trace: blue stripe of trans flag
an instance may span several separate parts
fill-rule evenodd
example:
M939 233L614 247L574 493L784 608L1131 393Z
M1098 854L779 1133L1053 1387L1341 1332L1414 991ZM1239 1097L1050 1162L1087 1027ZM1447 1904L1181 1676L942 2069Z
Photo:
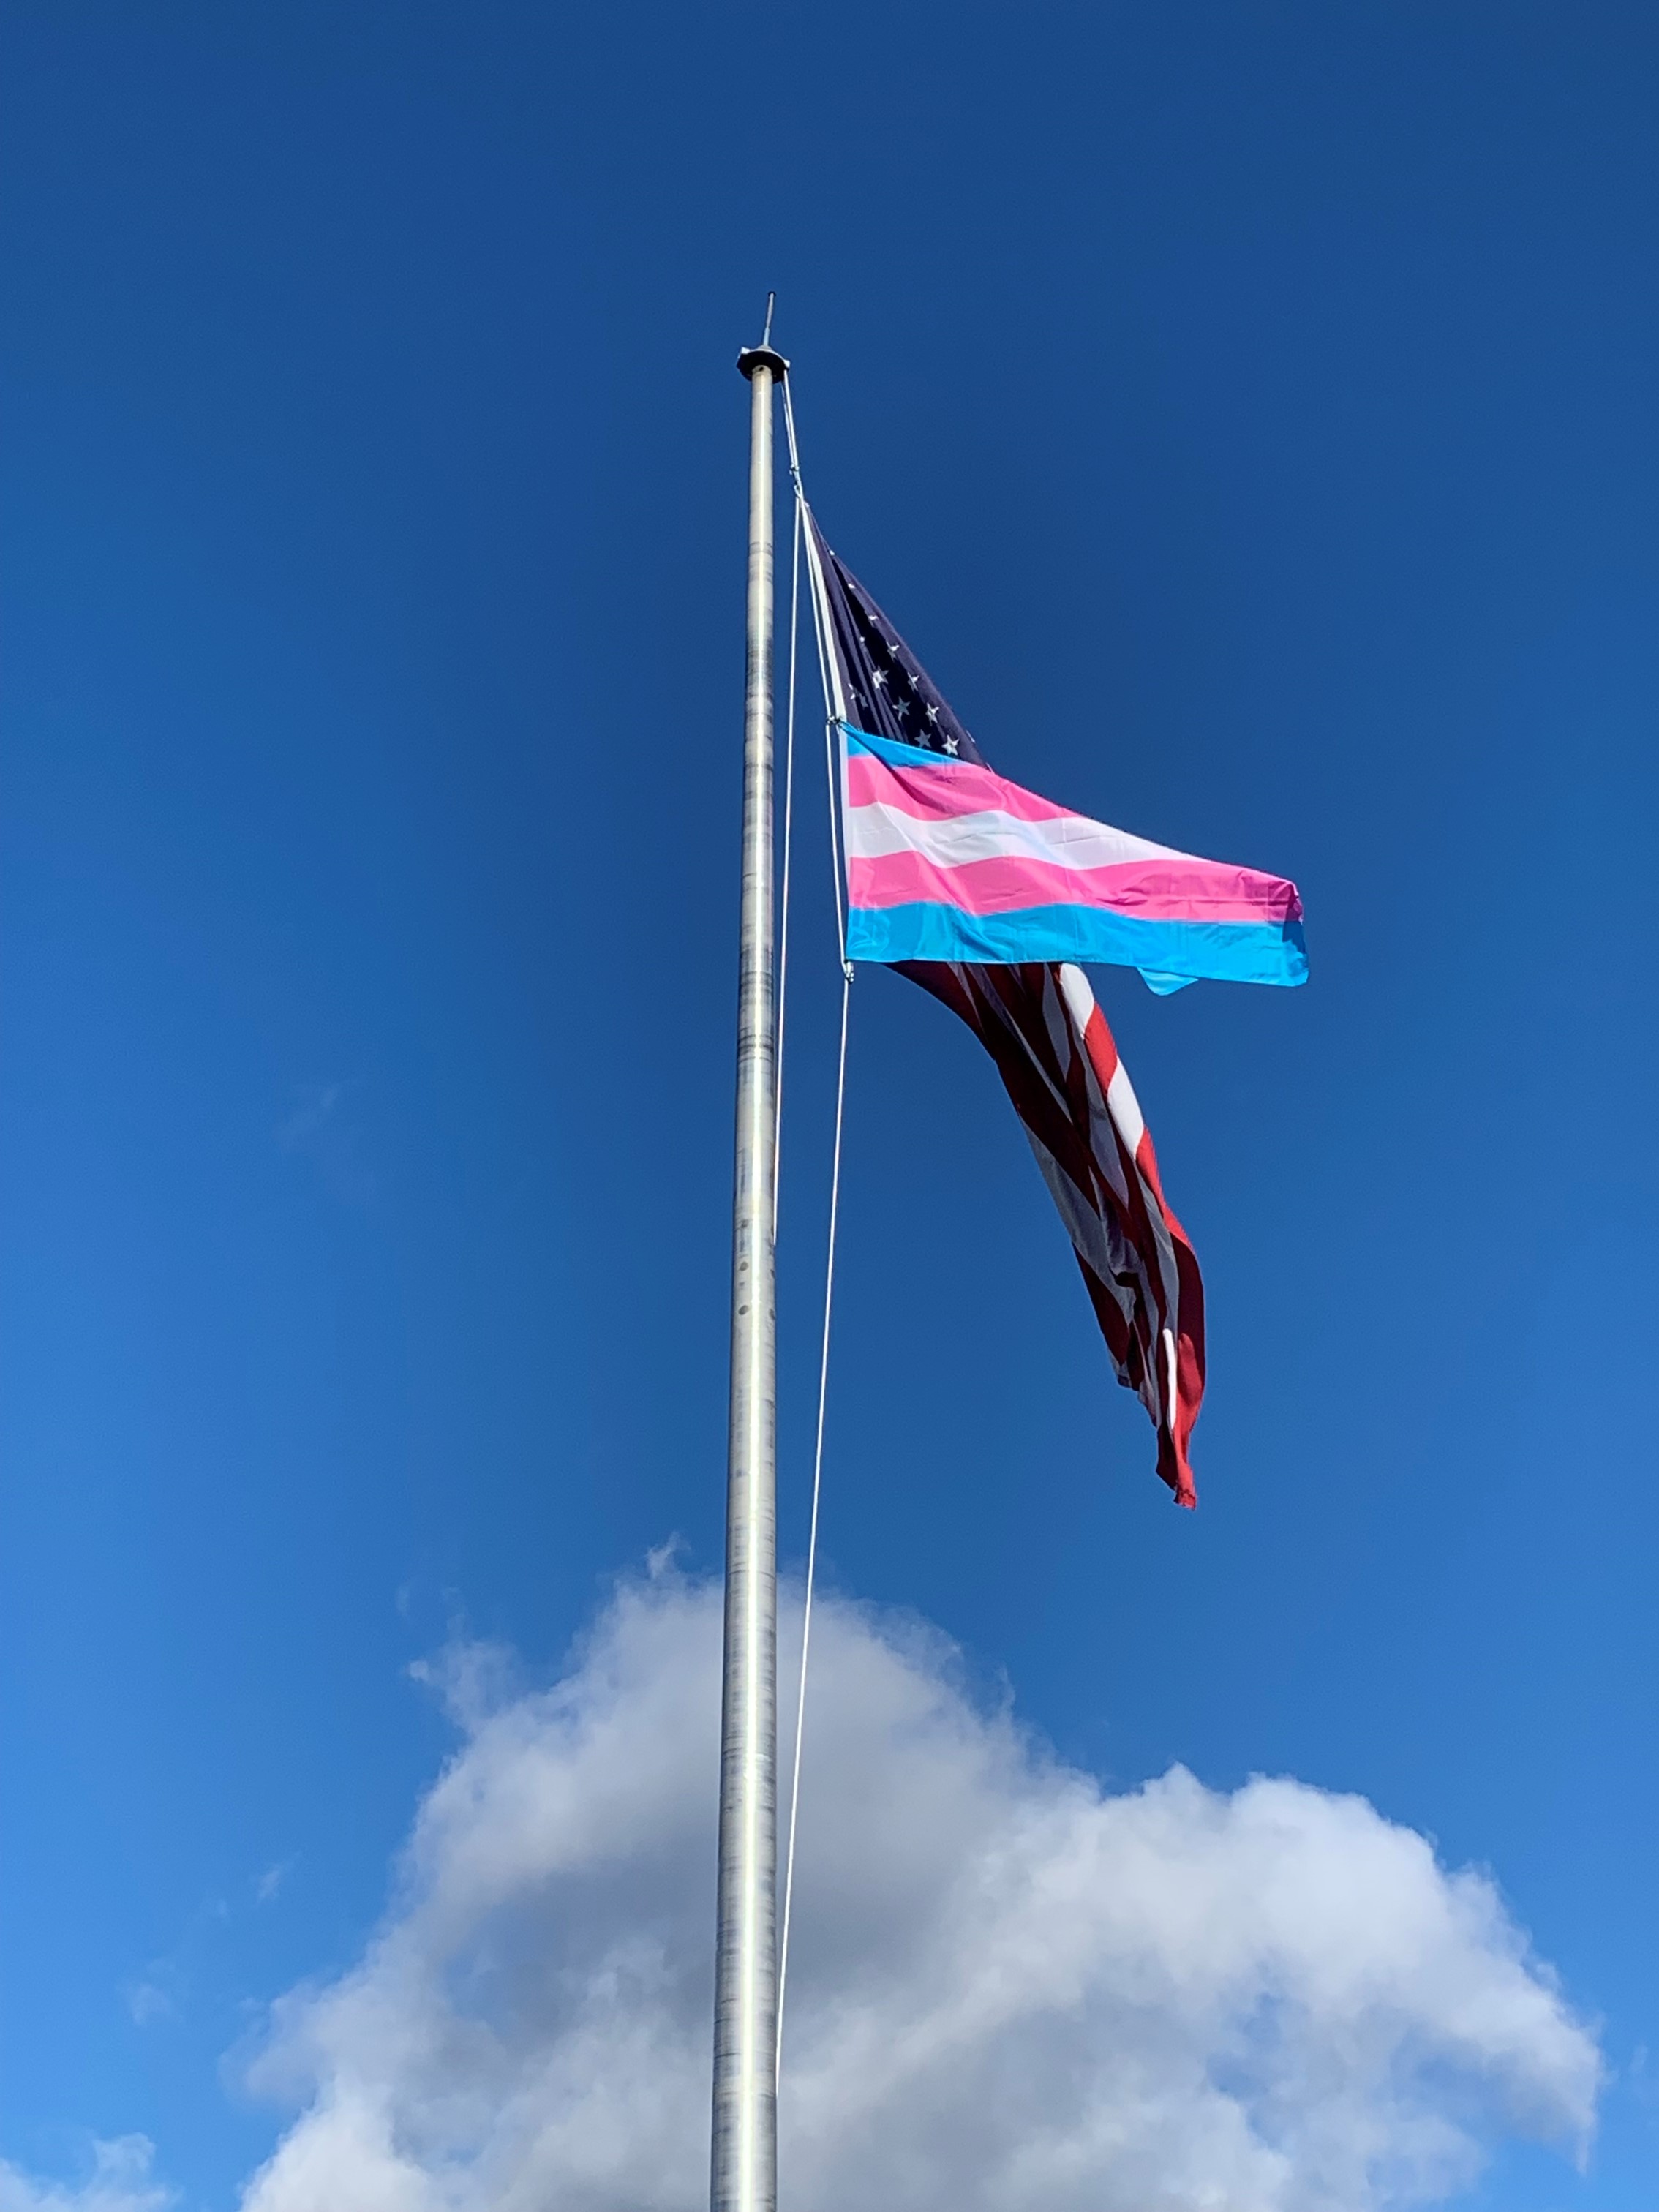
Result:
M949 757L924 747L918 747L864 732L844 721L838 726L850 751L866 751L893 765L946 768L951 764Z
M848 915L848 957L885 964L911 959L996 964L1065 961L1136 967L1172 984L1176 976L1279 985L1300 984L1308 972L1301 926L1152 921L1102 909L1061 904L1018 909L995 915L974 915L940 903L919 902L884 908L853 908Z

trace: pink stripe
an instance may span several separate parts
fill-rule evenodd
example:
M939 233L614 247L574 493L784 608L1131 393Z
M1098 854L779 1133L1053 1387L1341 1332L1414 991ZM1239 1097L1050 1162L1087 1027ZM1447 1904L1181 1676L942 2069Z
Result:
M1251 871L1185 858L1128 862L1082 871L1025 858L999 858L943 867L917 852L901 852L873 859L849 858L848 876L852 904L873 910L926 900L970 914L988 916L1035 906L1066 904L1103 908L1151 921L1279 925L1301 915L1300 902L1291 884Z
M847 760L848 801L853 807L878 802L921 819L943 819L994 809L1026 821L1086 818L1010 782L981 766L961 761L945 761L925 769L897 770L866 753L853 752Z

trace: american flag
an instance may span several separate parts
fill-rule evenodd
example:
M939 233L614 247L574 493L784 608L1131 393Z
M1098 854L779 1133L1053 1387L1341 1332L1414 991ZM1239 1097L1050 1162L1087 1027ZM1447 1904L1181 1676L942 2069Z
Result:
M843 699L836 703L842 718L866 732L983 766L985 757L898 633L866 591L824 542L812 521L816 567L822 581L831 642L843 689Z
M1164 1197L1152 1142L1105 1018L1080 968L1068 963L994 964L908 960L892 963L967 1022L991 1054L1066 1228L1119 1381L1139 1395L1158 1433L1158 1472L1182 1506L1195 1504L1188 1444L1205 1389L1202 1279L1191 1245ZM840 694L835 709L842 720L868 733L962 761L984 764L978 747L887 617L812 526L814 568Z

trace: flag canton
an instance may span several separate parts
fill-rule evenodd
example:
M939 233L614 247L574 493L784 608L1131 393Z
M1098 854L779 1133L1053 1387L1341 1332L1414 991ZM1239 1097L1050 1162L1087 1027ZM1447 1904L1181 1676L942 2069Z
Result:
M866 732L950 757L982 764L984 757L908 646L868 592L819 537L817 550L835 635L835 645L847 690L847 719Z

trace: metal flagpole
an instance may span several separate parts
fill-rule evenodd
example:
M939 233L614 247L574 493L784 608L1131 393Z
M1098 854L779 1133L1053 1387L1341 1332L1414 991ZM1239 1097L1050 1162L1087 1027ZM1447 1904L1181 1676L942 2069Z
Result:
M713 2212L775 2212L776 1658L774 1212L773 769L773 395L788 365L770 346L771 299L762 343L738 357L751 392L744 798L732 1310L732 1340L716 1954L711 2199Z

